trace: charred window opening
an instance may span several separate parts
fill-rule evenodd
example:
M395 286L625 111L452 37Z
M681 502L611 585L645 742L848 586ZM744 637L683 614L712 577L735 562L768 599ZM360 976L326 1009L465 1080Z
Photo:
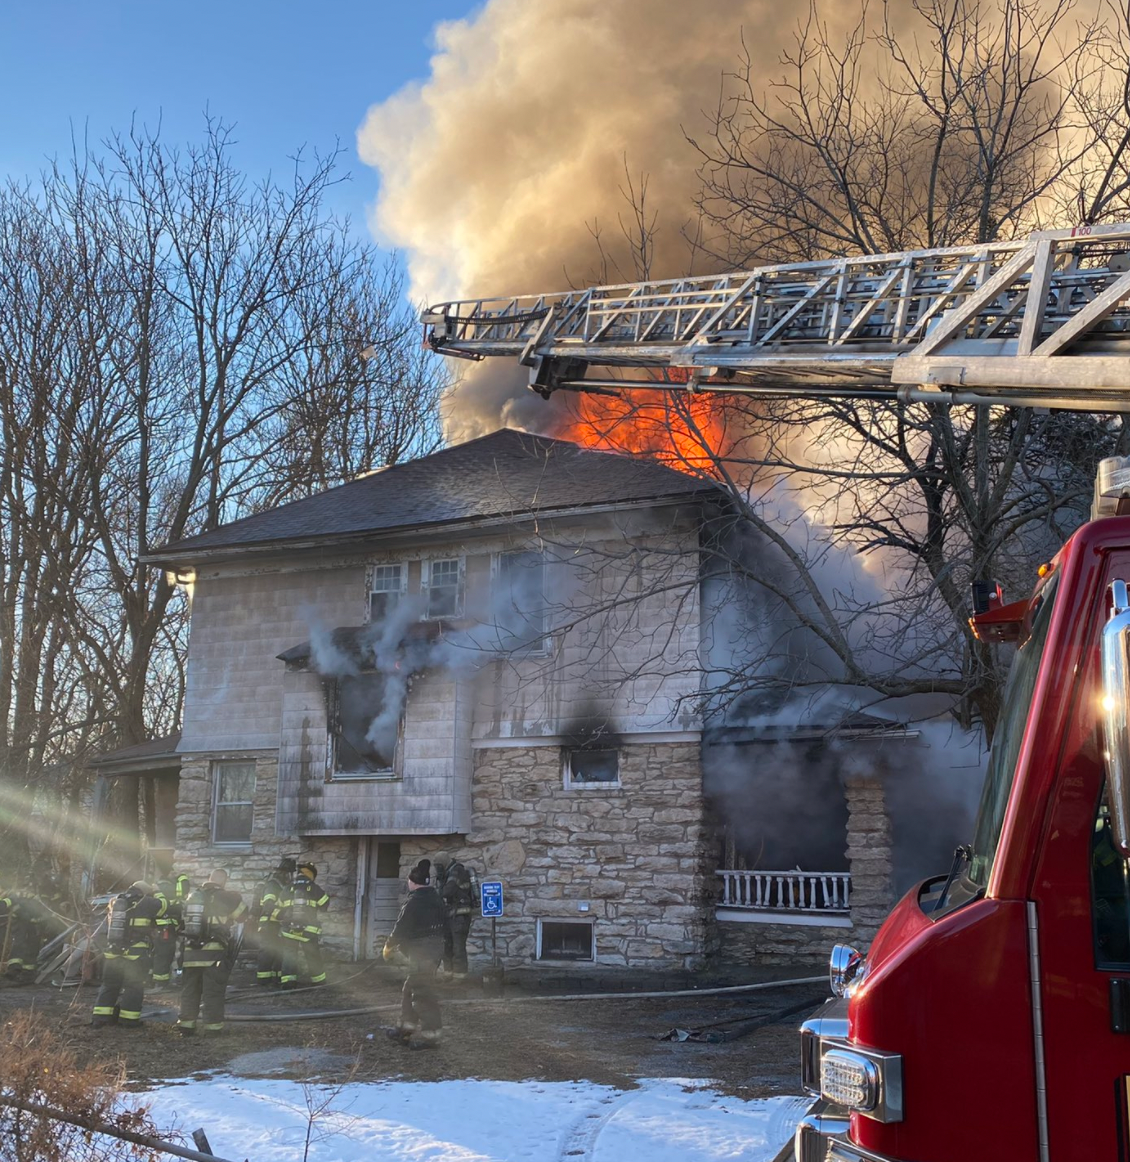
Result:
M218 845L227 844L250 844L253 822L253 802L255 786L255 763L237 762L222 762L214 764L213 833L213 842Z
M370 599L370 621L375 624L384 620L392 611L400 601L405 591L405 571L402 563L373 566L372 573Z
M327 688L330 704L330 734L332 754L331 770L334 776L363 775L392 775L403 722L403 706L395 717L387 705L387 680L384 674L363 674L335 679Z
M846 854L848 810L841 774L842 752L821 741L762 740L712 744L704 749L704 787L720 825L721 867L738 870L845 872L850 870Z
M591 921L562 921L540 920L538 932L538 960L593 961L594 957L594 940L593 925Z
M427 618L457 617L461 615L463 600L462 564L459 558L435 560L428 562L427 597Z
M619 759L619 751L611 748L567 748L564 753L565 786L578 787L616 787L620 785Z
M542 653L547 649L546 624L545 560L541 552L519 551L500 554L498 560L494 609L500 648L508 652Z

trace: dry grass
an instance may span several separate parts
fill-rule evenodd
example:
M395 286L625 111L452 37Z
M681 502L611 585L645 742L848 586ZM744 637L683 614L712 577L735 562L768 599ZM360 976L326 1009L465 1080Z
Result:
M124 1064L119 1060L79 1063L75 1052L44 1017L31 1010L20 1010L0 1028L0 1094L6 1103L0 1106L0 1162L120 1162L127 1159L148 1160L161 1157L157 1151L95 1132L91 1127L104 1127L110 1131L156 1136L158 1131L148 1115L148 1108L123 1094ZM82 1125L70 1125L28 1106L62 1111Z

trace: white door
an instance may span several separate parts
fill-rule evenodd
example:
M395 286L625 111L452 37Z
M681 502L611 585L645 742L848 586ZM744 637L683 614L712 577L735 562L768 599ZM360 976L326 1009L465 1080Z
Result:
M400 842L371 837L369 841L367 889L365 903L365 958L378 958L385 941L391 931L399 910L404 889L400 873Z

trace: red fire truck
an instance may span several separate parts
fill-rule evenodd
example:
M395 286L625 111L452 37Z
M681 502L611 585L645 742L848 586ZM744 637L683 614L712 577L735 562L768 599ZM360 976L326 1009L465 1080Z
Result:
M830 972L835 999L802 1027L802 1083L830 1107L803 1120L796 1134L796 1162L836 1159L986 1159L1073 1162L1126 1158L1130 1107L1130 881L1124 856L1130 836L1130 516L1102 515L1130 493L1130 461L1104 462L1097 486L1096 519L1076 532L1041 576L1031 597L975 616L979 636L1019 643L992 748L972 843L958 851L950 874L928 880L906 895L881 928L866 956L842 945L833 950Z
M802 1028L802 1083L819 1101L795 1133L796 1162L1130 1162L1130 565L1130 467L1130 459L1101 465L1092 518L1043 569L1031 597L1005 605L998 587L984 588L972 622L979 637L1017 645L973 835L948 871L907 893L864 954L837 945L829 966L834 999ZM424 312L427 340L436 351L465 357L516 356L531 368L531 387L545 395L559 388L624 392L656 386L656 379L594 377L590 368L680 368L678 391L895 398L909 401L1130 411L1130 226L1047 232L1014 243L793 264L731 274L545 295L448 303Z

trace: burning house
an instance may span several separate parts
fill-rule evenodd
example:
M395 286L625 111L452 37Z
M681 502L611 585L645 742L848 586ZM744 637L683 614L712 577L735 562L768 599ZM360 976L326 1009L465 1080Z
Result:
M830 750L823 736L703 726L706 531L724 517L724 498L710 483L660 465L505 429L168 546L153 555L191 591L192 615L184 722L176 748L175 810L154 830L175 846L177 867L198 874L221 862L245 892L285 853L311 858L333 900L327 935L347 955L377 956L397 908L404 875L421 857L465 862L479 880L503 881L507 912L497 928L504 962L567 961L662 968L697 966L712 956L789 960L818 954L847 927L873 928L890 902L896 871L882 776L913 765L917 736L879 718L850 722ZM109 755L102 768L114 778L146 773Z

